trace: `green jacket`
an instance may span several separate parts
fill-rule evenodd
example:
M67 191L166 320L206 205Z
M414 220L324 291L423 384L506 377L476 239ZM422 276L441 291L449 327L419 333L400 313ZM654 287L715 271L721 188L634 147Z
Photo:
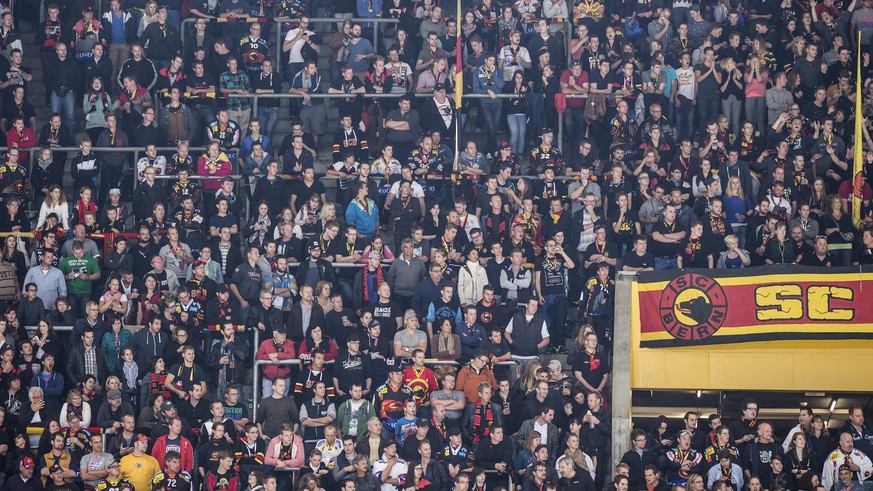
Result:
M357 438L367 433L367 423L369 419L376 416L375 408L371 402L362 399L363 402L358 411L357 420ZM340 428L341 434L345 435L349 433L349 428L352 420L351 407L351 400L348 400L341 405L337 411L335 424Z

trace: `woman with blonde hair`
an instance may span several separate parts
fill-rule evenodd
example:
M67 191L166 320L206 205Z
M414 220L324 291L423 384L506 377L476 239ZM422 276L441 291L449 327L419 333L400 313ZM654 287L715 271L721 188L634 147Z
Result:
M753 211L754 206L750 198L745 194L739 176L731 176L728 180L728 182L722 198L724 211L727 219L731 225L734 234L739 237L739 243L740 247L744 247L747 227L747 220Z
M154 0L149 0L146 5L142 18L138 27L137 33L137 37L141 36L143 32L149 24L153 23L158 21L158 3Z
M704 476L697 474L693 474L689 476L686 489L689 491L703 491L706 489L706 485Z
M748 267L750 264L750 257L748 252L739 246L739 240L736 235L727 235L724 240L727 247L726 251L721 252L716 265L717 269L736 269Z

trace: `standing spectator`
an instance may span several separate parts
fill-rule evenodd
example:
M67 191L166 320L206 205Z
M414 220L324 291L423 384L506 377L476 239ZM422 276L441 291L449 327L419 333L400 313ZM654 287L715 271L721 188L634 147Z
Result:
M238 70L238 62L236 58L228 58L227 63L228 71L221 74L219 82L219 88L221 93L226 96L230 96L227 101L228 114L231 120L235 122L243 131L247 130L250 120L251 105L248 98L244 97L233 97L233 95L238 95L245 96L251 93L251 86L248 74Z

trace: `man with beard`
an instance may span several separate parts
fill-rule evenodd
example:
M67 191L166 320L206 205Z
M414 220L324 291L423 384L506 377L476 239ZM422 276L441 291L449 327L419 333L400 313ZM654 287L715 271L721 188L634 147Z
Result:
M321 244L319 240L313 240L308 247L309 254L309 258L301 262L296 272L297 285L302 288L305 285L315 288L320 281L327 281L333 284L337 282L334 270L329 262L322 257L323 252Z
M206 325L215 325L226 319L237 324L241 323L240 307L238 301L231 295L227 285L221 283L216 288L216 293L215 297L207 302L206 311Z
M153 240L149 227L144 225L140 227L138 234L138 241L133 245L131 253L133 257L133 270L134 276L142 278L152 269L151 263L152 257L158 254L160 247Z

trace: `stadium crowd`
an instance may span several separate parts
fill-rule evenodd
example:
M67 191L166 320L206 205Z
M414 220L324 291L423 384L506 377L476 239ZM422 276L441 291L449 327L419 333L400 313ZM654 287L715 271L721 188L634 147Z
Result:
M803 407L796 428L779 440L753 400L744 401L738 421L688 412L679 426L660 416L650 430L636 429L619 466L612 469L609 393L615 272L787 264L832 267L873 263L873 191L866 179L873 162L873 140L853 142L854 121L869 112L873 0L698 0L464 2L463 18L454 18L455 4L402 0L168 0L52 1L0 3L0 129L6 148L0 168L0 432L0 480L8 491L308 490L544 491L721 489L782 490L857 489L873 477L873 434L860 407L852 407L845 427L829 434L826 420ZM865 144L863 180L852 179L854 145ZM862 197L861 223L851 222L853 194ZM865 90L853 90L859 56ZM279 123L290 117L290 132L279 141ZM854 114L855 97L862 97L864 114ZM37 117L41 106L52 108L47 121ZM336 19L315 25L316 12Z

